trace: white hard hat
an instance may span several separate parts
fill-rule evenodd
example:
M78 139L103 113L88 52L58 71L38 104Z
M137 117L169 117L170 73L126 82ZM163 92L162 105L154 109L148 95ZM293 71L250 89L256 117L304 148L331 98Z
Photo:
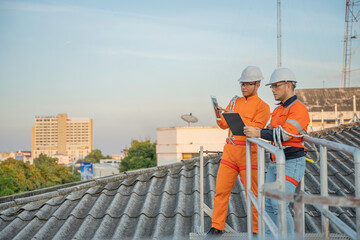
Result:
M286 68L278 68L273 72L271 76L270 81L266 86L269 85L279 82L285 81L292 82L297 82L294 74L290 69Z
M259 67L255 66L247 66L243 71L240 78L238 79L239 83L245 82L249 82L260 81L263 79L262 73Z

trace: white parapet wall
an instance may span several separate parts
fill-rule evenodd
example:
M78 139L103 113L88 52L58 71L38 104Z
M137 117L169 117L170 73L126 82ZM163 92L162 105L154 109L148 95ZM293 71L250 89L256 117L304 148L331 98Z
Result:
M96 178L108 176L119 174L119 166L108 164L94 164L93 169L94 167L94 173L93 177Z
M194 157L198 156L200 146L204 146L204 150L215 151L222 151L225 143L226 138L228 134L228 130L223 130L216 126L191 126L187 127L180 127L158 128L157 131L157 142L156 147L157 161L157 165L162 165L177 162L183 159Z

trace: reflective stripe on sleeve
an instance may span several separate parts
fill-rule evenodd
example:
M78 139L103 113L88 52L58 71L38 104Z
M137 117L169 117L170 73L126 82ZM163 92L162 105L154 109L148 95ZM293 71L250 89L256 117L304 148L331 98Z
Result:
M297 129L299 134L302 134L304 132L301 126L298 122L299 121L297 121L293 119L287 119L286 122L290 123L292 125Z

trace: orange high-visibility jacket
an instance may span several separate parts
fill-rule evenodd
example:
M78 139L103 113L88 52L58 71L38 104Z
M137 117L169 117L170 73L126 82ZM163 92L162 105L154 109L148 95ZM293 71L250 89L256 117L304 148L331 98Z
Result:
M276 108L271 115L270 129L276 128L280 126L289 133L294 135L298 135L306 133L308 125L310 121L309 114L307 109L305 105L297 99L293 101L293 102L286 106L281 105ZM301 148L305 148L302 142L302 137L295 137L282 133L282 140L283 138L282 146L288 146Z
M270 117L270 110L269 105L259 98L257 94L247 98L243 97L239 97L235 96L232 101L236 99L233 111L239 113L243 121L246 126L250 126L262 128L265 126ZM228 126L223 116L221 116L221 119L217 121L218 126L223 129L227 129ZM233 136L236 141L246 141L246 136ZM230 110L232 103L231 101L226 109ZM229 137L231 133L229 128ZM246 144L241 144L244 145Z

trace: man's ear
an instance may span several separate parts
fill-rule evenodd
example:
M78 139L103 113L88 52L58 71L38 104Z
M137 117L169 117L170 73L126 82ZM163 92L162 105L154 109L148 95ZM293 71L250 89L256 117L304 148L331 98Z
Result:
M286 85L290 85L288 86L290 91L294 91L292 83L290 82L291 83Z

